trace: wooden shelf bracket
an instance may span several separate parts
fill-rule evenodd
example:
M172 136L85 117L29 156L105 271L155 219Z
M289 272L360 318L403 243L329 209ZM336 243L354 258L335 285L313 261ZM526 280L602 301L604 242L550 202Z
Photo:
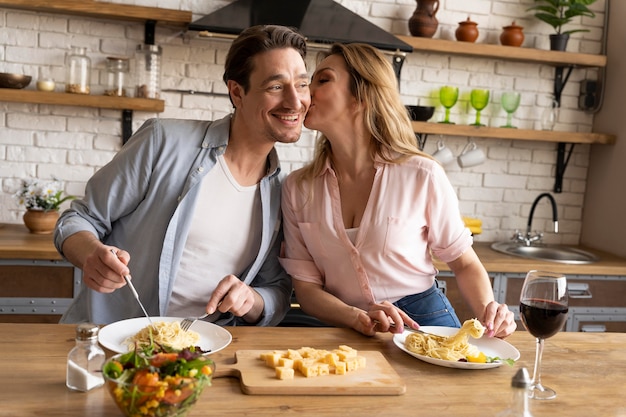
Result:
M561 98L562 92L570 76L573 69L573 65L569 66L559 66L555 67L555 72L554 87L553 92L555 100L560 108ZM564 71L567 67L567 72L564 78Z
M557 144L557 158L556 165L555 178L554 193L562 193L563 178L567 165L569 162L575 143L571 143L566 156L566 143L561 142Z
M132 125L133 111L125 108L122 112L122 139L124 145L132 135Z

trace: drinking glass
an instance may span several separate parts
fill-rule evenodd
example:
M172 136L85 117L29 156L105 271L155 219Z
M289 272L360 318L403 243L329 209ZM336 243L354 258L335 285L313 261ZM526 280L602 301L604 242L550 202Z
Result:
M529 389L529 397L536 399L551 399L556 397L556 393L553 389L543 386L541 380L541 368L544 340L558 333L563 327L567 319L568 307L567 281L565 275L551 272L532 270L526 274L520 297L520 315L523 323L528 332L536 338L537 345L532 383Z
M476 118L475 123L470 125L477 126L485 126L480 121L481 112L487 105L489 101L490 91L486 89L471 89L470 102L471 106L476 110Z
M512 116L519 106L521 98L521 94L517 92L504 92L501 97L501 105L503 109L507 114L507 121L505 125L500 127L507 128L517 128L512 125Z
M445 116L444 120L438 123L454 124L454 122L451 122L449 118L450 116L450 110L456 103L458 99L459 93L458 87L448 86L443 86L440 90L439 95L440 101L442 105L445 109Z

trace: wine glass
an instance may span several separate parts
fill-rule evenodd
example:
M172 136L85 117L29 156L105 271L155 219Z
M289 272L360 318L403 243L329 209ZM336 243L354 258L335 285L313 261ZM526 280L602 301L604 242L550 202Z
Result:
M507 121L505 125L500 127L507 128L517 128L512 125L512 116L519 106L520 105L521 95L519 92L504 92L501 97L501 105L503 109L507 114Z
M485 126L480 121L481 112L487 105L489 101L490 91L487 89L471 89L470 102L471 106L476 110L476 119L474 123L470 125L477 126Z
M568 304L567 281L565 275L557 273L532 270L527 273L522 289L520 299L520 315L524 326L531 335L535 336L537 343L536 353L532 384L529 390L529 397L537 399L551 399L556 397L556 393L553 389L543 386L541 380L541 368L544 340L554 335L560 331L566 322L568 310Z
M438 123L455 124L449 120L450 113L450 109L455 105L458 99L459 93L458 87L448 86L443 86L440 90L439 95L440 101L442 105L445 109L445 116L444 120Z

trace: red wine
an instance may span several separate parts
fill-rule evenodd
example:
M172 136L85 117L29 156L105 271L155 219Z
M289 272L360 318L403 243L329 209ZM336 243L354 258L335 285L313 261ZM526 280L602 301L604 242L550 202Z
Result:
M527 330L534 336L538 338L548 338L554 335L560 331L564 325L567 318L568 307L555 302L538 299L531 299L524 302L520 303L520 313L522 321Z

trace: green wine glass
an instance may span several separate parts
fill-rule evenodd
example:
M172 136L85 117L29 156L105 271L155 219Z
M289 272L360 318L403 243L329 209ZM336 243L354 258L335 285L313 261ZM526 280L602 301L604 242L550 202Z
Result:
M486 89L471 89L470 102L471 106L476 110L476 119L474 123L470 125L477 126L486 126L480 122L481 111L488 105L490 95L490 91Z
M439 95L440 101L442 105L445 109L445 115L444 120L438 123L454 124L455 123L450 121L450 110L457 102L459 94L459 90L458 87L448 86L443 86L440 90Z
M520 104L521 96L519 92L504 92L501 97L501 105L503 109L507 114L507 120L506 124L500 127L507 128L515 128L517 127L512 125L512 117L513 113L517 110Z

